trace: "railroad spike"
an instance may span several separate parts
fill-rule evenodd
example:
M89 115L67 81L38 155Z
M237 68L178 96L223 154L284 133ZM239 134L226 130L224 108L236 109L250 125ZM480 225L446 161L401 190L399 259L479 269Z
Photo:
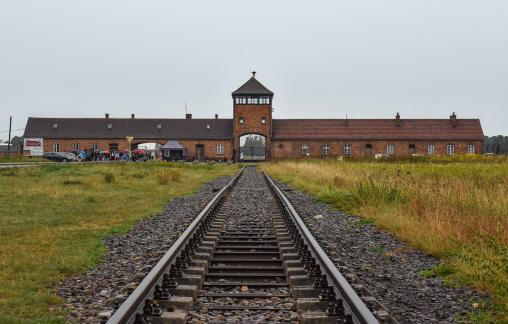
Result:
M135 315L135 317L134 324L146 324L148 323L145 318L143 314L139 314L139 313Z
M314 281L313 286L315 288L324 288L328 287L328 281L326 275L323 274Z
M150 316L159 317L162 315L162 311L158 304L151 299L146 299L145 302L143 309L143 315L146 316Z
M326 312L328 316L338 316L342 317L345 315L344 308L342 301L343 300L336 300L331 302L330 302L327 307Z
M322 301L335 301L336 295L334 290L332 286L328 286L328 287L323 289L321 294L319 295L319 299Z
M171 295L168 289L165 288L160 286L158 283L155 287L154 292L154 299L157 300L169 300L171 296Z

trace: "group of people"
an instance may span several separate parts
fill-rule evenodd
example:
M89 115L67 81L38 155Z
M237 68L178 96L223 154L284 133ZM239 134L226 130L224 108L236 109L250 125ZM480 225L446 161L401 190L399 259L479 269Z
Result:
M84 161L130 161L128 160L136 161L140 161L155 160L160 156L154 151L142 151L136 150L131 152L130 157L128 151L111 151L113 152L105 151L92 151L84 150L80 152L76 151L72 151L73 154L77 156L79 160Z

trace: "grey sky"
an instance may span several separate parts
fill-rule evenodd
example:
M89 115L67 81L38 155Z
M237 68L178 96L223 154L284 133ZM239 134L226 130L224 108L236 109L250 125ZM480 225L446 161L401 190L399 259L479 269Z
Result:
M403 118L447 118L454 110L460 118L481 118L485 135L508 134L508 0L405 0L297 1L293 0L211 1L135 1L1 0L0 8L0 138L7 139L8 114L14 115L14 128L24 128L27 116L100 117L107 111L114 117L129 117L132 112L139 117L183 117L185 101L194 117L233 116L230 93L249 78L251 70L255 69L259 80L275 93L274 118L344 118L391 118L399 111Z

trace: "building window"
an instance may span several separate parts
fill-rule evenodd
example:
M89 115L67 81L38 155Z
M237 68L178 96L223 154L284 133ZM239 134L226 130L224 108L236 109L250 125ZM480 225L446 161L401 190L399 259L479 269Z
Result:
M250 104L257 104L258 102L258 98L248 98L248 99L247 103Z
M242 117L239 118L239 123L242 124L244 124L244 118Z
M427 154L430 155L434 155L435 153L435 144L429 144L427 148Z
M308 157L309 153L309 145L307 144L302 144L302 155L307 155Z
M261 120L261 124L264 125L266 124L266 117L262 117Z
M330 144L323 144L322 150L322 154L324 155L328 155L330 150Z
M393 155L394 153L394 145L392 144L388 144L386 148L386 154L389 155Z
M343 149L345 157L346 156L348 156L352 154L352 145L350 144L344 144Z
M109 129L112 129L112 125L113 126L111 123L107 125L108 130Z
M241 102L242 104L246 104L246 98L244 97L245 98L241 98Z
M53 152L60 152L60 147L59 143L54 143L53 146Z
M217 143L216 148L217 155L221 155L224 154L224 144L218 144Z
M94 151L98 151L99 149L99 145L97 144L92 144L92 150Z
M475 154L475 145L473 144L468 144L467 147L467 154Z
M455 150L455 146L452 144L448 144L447 147L447 155L453 155Z
M238 104L240 104L240 98L238 97L235 98L235 103Z
M72 146L72 150L74 151L78 151L80 148L80 144L78 143L73 143Z

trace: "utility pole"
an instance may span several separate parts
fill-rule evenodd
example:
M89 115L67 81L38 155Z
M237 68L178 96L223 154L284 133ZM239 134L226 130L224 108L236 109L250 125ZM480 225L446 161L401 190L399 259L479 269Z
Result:
M12 120L12 116L10 116L9 128L8 143L8 147L7 151L10 156L11 140L11 136Z

